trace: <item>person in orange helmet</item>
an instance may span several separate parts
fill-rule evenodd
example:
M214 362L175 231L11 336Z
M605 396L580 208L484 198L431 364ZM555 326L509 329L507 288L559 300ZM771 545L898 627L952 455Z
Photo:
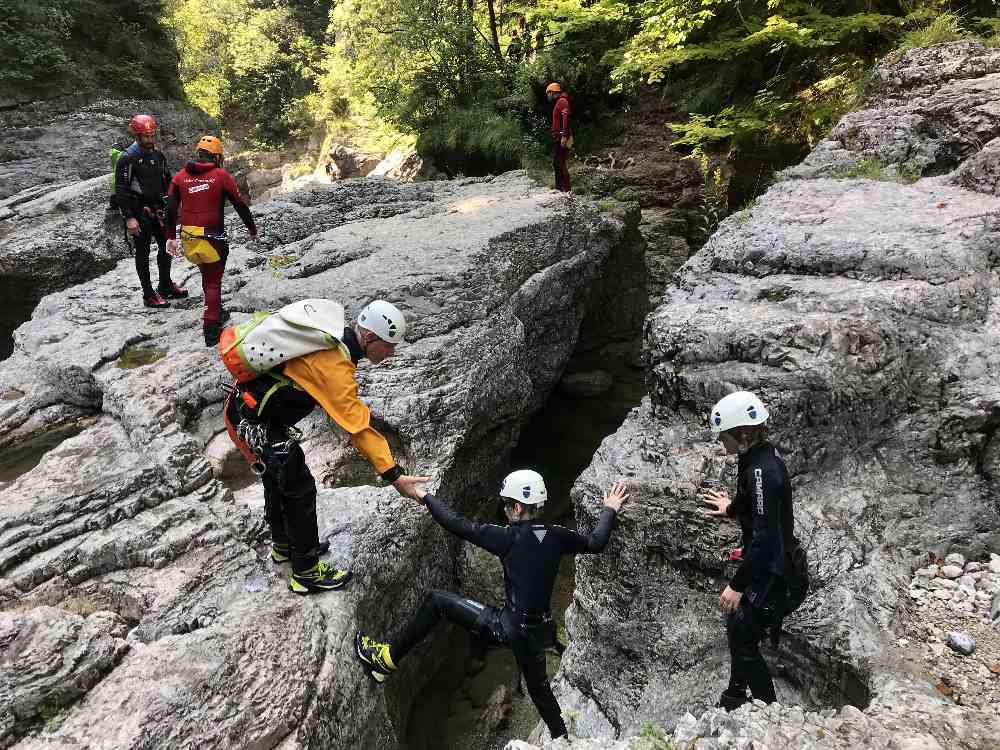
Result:
M169 300L188 297L188 292L178 286L170 279L171 257L167 252L164 231L164 197L172 177L165 156L155 145L158 127L154 117L139 113L131 118L128 129L136 139L115 162L115 204L125 220L127 234L133 238L136 269L142 288L143 300L145 307L158 308L169 307ZM149 267L150 244L155 239L159 250L157 254L158 284L156 288L152 286Z
M215 346L218 342L223 324L228 316L223 311L221 303L221 285L229 248L225 231L224 208L227 198L233 206L247 228L251 239L257 239L257 230L250 208L241 195L234 179L223 167L223 142L215 136L204 135L196 145L196 161L190 162L172 178L167 195L167 248L171 255L177 256L176 225L180 221L183 252L190 261L197 264L201 273L205 305L203 317L203 330L206 346Z
M549 102L554 104L551 129L554 142L553 153L553 164L556 189L565 192L571 191L570 178L567 166L567 160L569 149L572 145L572 130L570 124L571 111L569 98L558 83L553 82L546 87L546 94Z

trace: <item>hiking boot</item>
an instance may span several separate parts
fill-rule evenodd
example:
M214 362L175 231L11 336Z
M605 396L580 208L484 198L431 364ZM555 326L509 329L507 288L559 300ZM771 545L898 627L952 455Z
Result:
M291 552L290 545L278 543L279 544L272 544L271 553L271 558L273 562L278 564L286 562L290 559ZM325 554L329 551L330 545L328 541L320 544L317 548L317 555L321 556Z
M721 695L717 707L725 709L728 712L733 711L749 701L745 688L741 693L728 687Z
M222 328L221 324L203 324L203 330L205 345L208 347L215 347L219 342L221 336Z
M324 562L320 561L311 568L302 572L293 572L288 579L288 588L296 594L305 595L315 592L320 592L336 590L342 588L352 577L351 572L336 569Z
M169 302L163 298L158 292L152 292L152 293L144 295L143 300L144 306L150 308L166 308L170 306Z
M180 299L187 298L189 295L188 291L180 287L171 281L167 286L160 286L158 292L164 299Z
M381 683L397 669L391 658L389 644L378 643L358 630L355 641L356 653L359 659L367 668L372 678Z

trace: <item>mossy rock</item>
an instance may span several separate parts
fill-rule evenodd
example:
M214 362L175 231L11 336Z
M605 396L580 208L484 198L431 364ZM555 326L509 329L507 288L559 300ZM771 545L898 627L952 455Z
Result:
M156 362L166 356L166 350L153 346L144 347L138 346L127 348L121 355L117 362L117 366L121 369L133 369Z

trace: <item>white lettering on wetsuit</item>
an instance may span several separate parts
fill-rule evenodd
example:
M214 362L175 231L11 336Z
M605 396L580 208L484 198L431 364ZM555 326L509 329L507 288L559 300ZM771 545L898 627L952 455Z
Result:
M758 515L763 515L764 511L763 499L763 491L762 470L759 468L754 468L756 499L756 507Z

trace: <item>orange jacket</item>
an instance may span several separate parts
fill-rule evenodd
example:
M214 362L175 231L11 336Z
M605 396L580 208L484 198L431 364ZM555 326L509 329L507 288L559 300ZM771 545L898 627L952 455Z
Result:
M326 349L298 357L287 362L282 373L300 386L317 402L335 422L350 434L353 444L372 465L378 473L384 475L397 467L388 444L384 437L370 425L370 410L359 397L355 377L356 365L338 349ZM400 474L392 471L393 475L391 481Z

